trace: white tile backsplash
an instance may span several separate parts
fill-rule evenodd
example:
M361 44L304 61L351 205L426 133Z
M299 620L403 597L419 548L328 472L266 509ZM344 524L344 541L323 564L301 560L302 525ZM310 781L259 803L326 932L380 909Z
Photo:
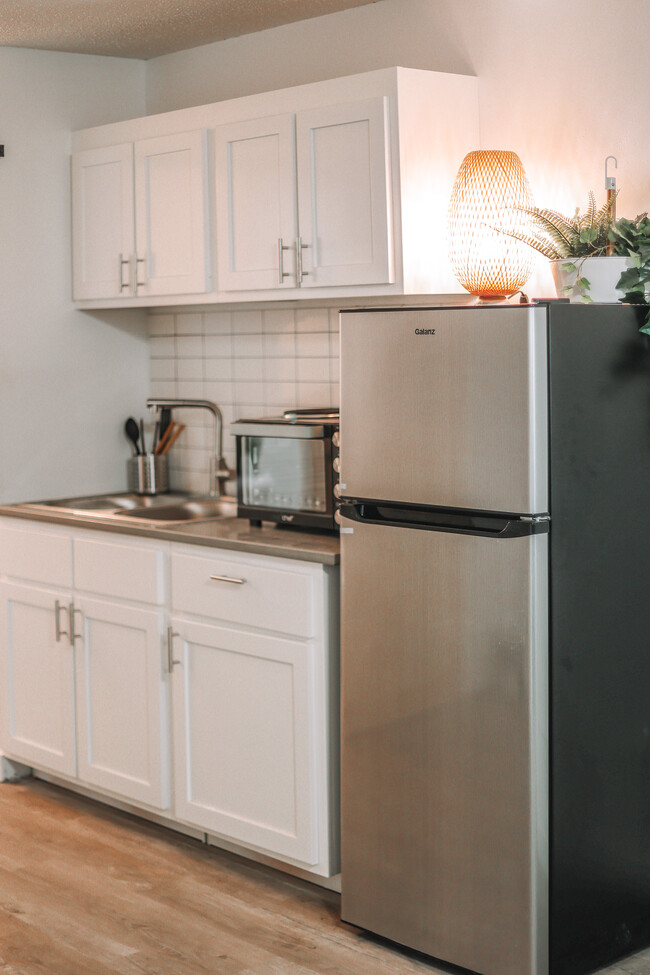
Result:
M269 416L292 407L339 406L339 387L338 310L318 307L303 309L270 307L229 311L162 313L152 312L149 317L150 351L150 395L157 396L203 398L213 401L221 408L224 421L224 454L231 470L235 465L235 441L229 431L231 422L243 416ZM172 488L200 492L207 492L209 460L212 449L212 418L207 411L179 410L175 418L187 426L170 453L170 479Z

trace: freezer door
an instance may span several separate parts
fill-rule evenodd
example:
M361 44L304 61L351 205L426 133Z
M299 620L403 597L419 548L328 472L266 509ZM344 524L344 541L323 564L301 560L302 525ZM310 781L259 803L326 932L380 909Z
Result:
M341 314L341 492L347 497L503 512L538 513L547 512L547 411L546 308L515 306L350 312Z
M547 970L547 824L548 813L547 726L547 534L500 538L360 524L344 518L342 541L342 919L453 964L486 975L543 975Z

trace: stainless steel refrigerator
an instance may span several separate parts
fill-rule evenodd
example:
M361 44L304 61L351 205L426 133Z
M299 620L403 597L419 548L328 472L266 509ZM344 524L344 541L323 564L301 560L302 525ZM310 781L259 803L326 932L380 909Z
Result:
M342 918L387 938L483 975L576 975L650 942L650 405L650 351L631 308L550 303L525 306L423 308L350 311L341 315L340 519L342 548Z

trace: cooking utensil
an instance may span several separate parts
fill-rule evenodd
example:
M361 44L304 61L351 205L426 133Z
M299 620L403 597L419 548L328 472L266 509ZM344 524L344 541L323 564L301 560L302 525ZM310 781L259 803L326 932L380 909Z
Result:
M138 425L134 418L130 417L126 421L124 429L126 436L132 443L134 450L134 456L140 455L143 451L140 450L139 443L140 433Z
M146 455L146 448L145 443L144 428L143 419L141 418L139 422L139 426L141 445L141 451L143 455Z
M166 430L164 434L162 434L154 452L157 457L164 452L164 448L174 429L176 425L175 421L171 421Z
M164 447L161 452L162 456L163 455L167 454L170 449L176 441L182 432L185 428L185 425L181 423L175 425L175 428L172 433L167 440Z

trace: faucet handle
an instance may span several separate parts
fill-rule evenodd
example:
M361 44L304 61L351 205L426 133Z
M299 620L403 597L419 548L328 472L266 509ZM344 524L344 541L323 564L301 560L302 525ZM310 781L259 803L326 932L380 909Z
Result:
M220 497L222 493L222 484L230 478L232 474L223 457L212 457L210 464L210 492L212 496Z

